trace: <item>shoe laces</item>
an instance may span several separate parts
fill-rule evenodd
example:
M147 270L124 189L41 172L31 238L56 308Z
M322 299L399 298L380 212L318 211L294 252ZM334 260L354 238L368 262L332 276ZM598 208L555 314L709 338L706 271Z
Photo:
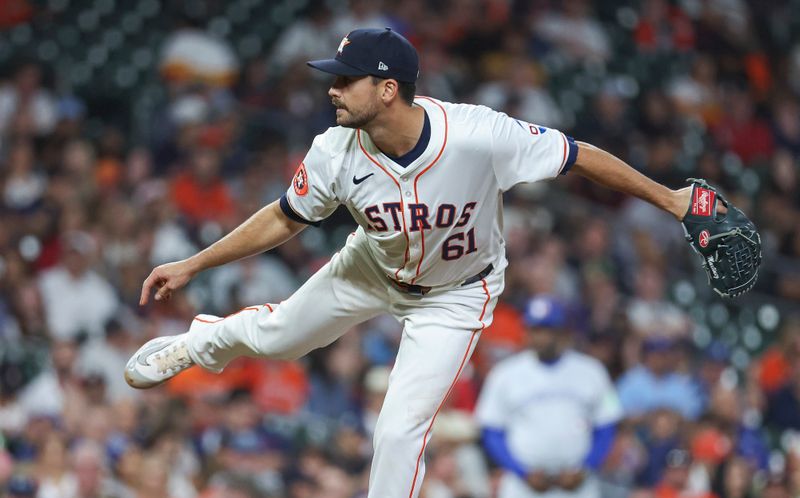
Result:
M189 356L185 342L180 341L155 354L153 358L157 368L158 373L162 374L170 372L175 372L180 371L192 365L193 361Z

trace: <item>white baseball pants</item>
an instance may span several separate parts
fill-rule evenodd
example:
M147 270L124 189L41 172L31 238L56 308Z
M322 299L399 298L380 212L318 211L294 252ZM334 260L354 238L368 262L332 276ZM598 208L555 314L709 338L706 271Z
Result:
M483 329L491 323L493 310L503 287L503 267L499 268L480 281L465 286L433 290L423 297L410 295L394 288L370 257L365 237L360 228L348 241L344 248L289 298L278 306L268 305L252 306L225 318L199 314L193 322L188 335L190 355L201 367L218 372L238 355L261 356L277 359L297 359L314 349L330 344L356 324L386 312L392 314L404 327L398 354L390 376L389 388L376 426L368 498L418 498L425 470L424 451L429 440L434 419L472 353Z

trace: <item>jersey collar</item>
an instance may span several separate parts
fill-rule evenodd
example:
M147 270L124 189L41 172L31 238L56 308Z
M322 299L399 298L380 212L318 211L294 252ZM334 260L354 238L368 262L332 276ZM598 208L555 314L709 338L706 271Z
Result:
M427 167L440 159L447 141L448 128L447 115L442 105L437 101L428 97L417 96L414 103L424 108L430 120L430 140L424 151L406 167L396 163L392 158L383 153L372 141L368 134L359 129L357 133L365 154L369 155L373 161L378 163L387 168L396 176L408 176L421 167Z

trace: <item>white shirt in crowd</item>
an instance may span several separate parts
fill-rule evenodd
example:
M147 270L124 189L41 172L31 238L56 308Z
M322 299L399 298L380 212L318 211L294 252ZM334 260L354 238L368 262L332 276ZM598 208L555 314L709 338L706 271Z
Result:
M564 470L580 468L591 448L593 428L617 422L623 416L622 408L610 377L601 363L588 355L572 351L567 352L554 364L541 363L532 351L523 351L499 363L489 374L479 399L476 415L481 426L505 430L508 448L517 461L526 468L535 468L555 473Z

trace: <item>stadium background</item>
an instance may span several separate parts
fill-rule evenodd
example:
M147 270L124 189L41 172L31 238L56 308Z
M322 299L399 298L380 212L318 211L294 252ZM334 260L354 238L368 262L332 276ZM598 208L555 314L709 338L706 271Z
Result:
M511 0L262 1L254 0L3 0L0 8L0 495L52 497L197 497L351 498L362 495L367 477L371 432L400 332L393 320L374 319L298 363L241 360L219 377L189 371L165 388L133 393L122 381L123 364L139 344L156 335L182 332L197 311L227 314L249 303L280 302L340 247L353 222L342 211L271 253L203 274L169 303L137 307L140 284L153 265L187 256L210 243L284 190L312 138L333 122L325 78L305 68L304 60L329 56L351 28L393 26L421 50L422 67L418 93L453 101L483 103L519 118L551 126L606 149L672 188L691 175L719 184L759 225L765 244L763 273L753 293L725 302L711 294L677 223L646 205L596 188L577 177L516 189L506 198L507 290L468 370L437 422L423 494L426 498L492 497L499 472L484 458L470 414L488 368L525 341L518 308L531 294L554 293L570 305L576 346L602 360L618 384L627 415L603 469L606 497L688 496L769 497L800 496L800 317L800 183L800 2L772 0L515 1ZM666 375L664 389L653 398L626 385L626 378L654 367Z

